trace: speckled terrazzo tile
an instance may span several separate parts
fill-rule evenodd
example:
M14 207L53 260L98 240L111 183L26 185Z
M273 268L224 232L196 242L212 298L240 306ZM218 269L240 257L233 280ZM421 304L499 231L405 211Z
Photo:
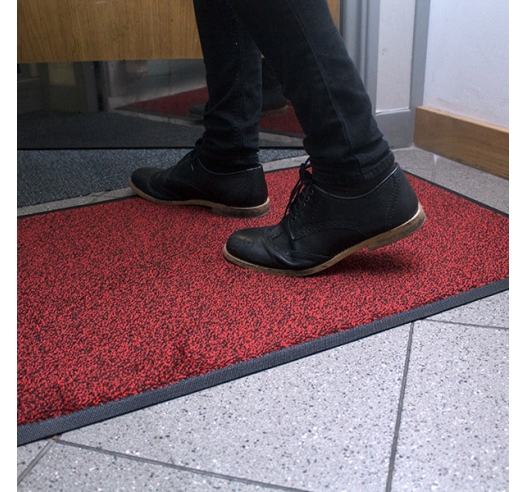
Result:
M65 440L218 473L307 490L374 491L384 490L387 474L409 331L406 325L341 347L214 388L64 435Z
M397 149L393 150L396 161L398 162L402 169L416 175L432 181L435 162L435 157L433 154L417 148L407 148L405 149Z
M493 175L473 168L438 156L434 177L434 181L438 184L495 208L503 212L508 213L509 208L508 204L509 200L509 181Z
M482 299L460 307L443 312L428 319L431 320L460 323L501 328L509 328L509 290L501 293Z
M45 449L48 444L49 440L43 440L37 442L31 443L24 446L17 447L17 474L18 476L27 469L35 458Z
M415 325L410 362L398 441L393 480L392 492L429 490L446 491L474 491L491 490L495 492L508 490L508 332L504 330L447 325L423 320Z
M29 474L21 482L18 487L18 492L39 492L43 491L62 492L91 492L96 491L119 492L140 491L165 492L205 492L221 490L236 492L253 492L269 490L256 484L244 483L228 477L217 477L174 468L162 464L147 462L59 444L57 443Z

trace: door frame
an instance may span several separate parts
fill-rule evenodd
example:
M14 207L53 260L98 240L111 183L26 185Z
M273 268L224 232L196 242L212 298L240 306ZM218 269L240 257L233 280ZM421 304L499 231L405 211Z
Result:
M430 0L416 0L415 5L409 108L377 112L376 108L380 21L381 0L342 0L340 9L341 31L346 46L351 57L354 61L371 99L374 112L379 127L384 134L391 147L401 148L413 145L413 139L415 123L416 108L423 103L430 4Z

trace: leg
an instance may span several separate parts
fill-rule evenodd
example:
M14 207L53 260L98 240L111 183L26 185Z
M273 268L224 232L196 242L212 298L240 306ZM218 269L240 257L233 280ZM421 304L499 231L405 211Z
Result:
M371 102L332 18L326 0L229 0L263 53L272 66L283 88L284 95L292 102L299 120L306 134L304 146L311 159L314 176L318 181L333 181L355 183L378 175L392 163L394 159L372 115Z
M287 111L287 100L282 93L282 88L272 68L269 63L265 58L261 58L262 78L262 104L261 115L262 117L270 115L286 113ZM206 104L199 104L190 108L189 113L191 115L203 117L207 106Z
M421 227L426 218L405 175L394 162L394 157L375 122L369 98L332 19L325 0L230 0L233 6L265 56L271 63L283 87L284 95L291 101L306 134L304 145L310 157L313 175L302 165L299 179L283 219L276 226L239 230L230 237L224 249L224 255L230 261L240 266L264 272L297 276L314 274L329 267L362 248L376 249L408 236Z
M266 58L262 58L262 117L265 116L275 114L279 114L287 112L287 99L284 97L282 87L276 76L274 70Z
M229 162L229 166L258 162L259 138L259 130L262 90L262 70L261 53L230 5L227 0L194 0L194 7L206 71L207 84L209 99L206 105L204 119L205 132L203 138L202 152L212 159L216 159L220 156Z

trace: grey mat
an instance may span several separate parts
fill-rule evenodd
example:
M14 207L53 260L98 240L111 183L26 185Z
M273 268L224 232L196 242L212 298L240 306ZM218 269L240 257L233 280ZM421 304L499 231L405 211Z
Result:
M86 196L93 193L116 190L128 187L128 180L133 170L140 167L153 166L164 168L170 167L192 149L135 149L59 150L17 151L17 208L23 207L71 198ZM290 149L272 149L260 151L261 162L268 162L306 154L304 150Z

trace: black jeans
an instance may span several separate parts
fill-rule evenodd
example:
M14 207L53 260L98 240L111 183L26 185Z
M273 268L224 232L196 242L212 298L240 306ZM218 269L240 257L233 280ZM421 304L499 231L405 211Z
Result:
M326 0L193 0L206 69L209 94L205 115L205 130L202 148L204 154L218 160L242 165L258 162L258 128L261 106L261 57L262 53L272 66L281 85L285 96L290 100L305 133L304 146L310 157L314 179L329 184L352 184L374 177L392 165L394 158L373 117L370 99L331 16Z

